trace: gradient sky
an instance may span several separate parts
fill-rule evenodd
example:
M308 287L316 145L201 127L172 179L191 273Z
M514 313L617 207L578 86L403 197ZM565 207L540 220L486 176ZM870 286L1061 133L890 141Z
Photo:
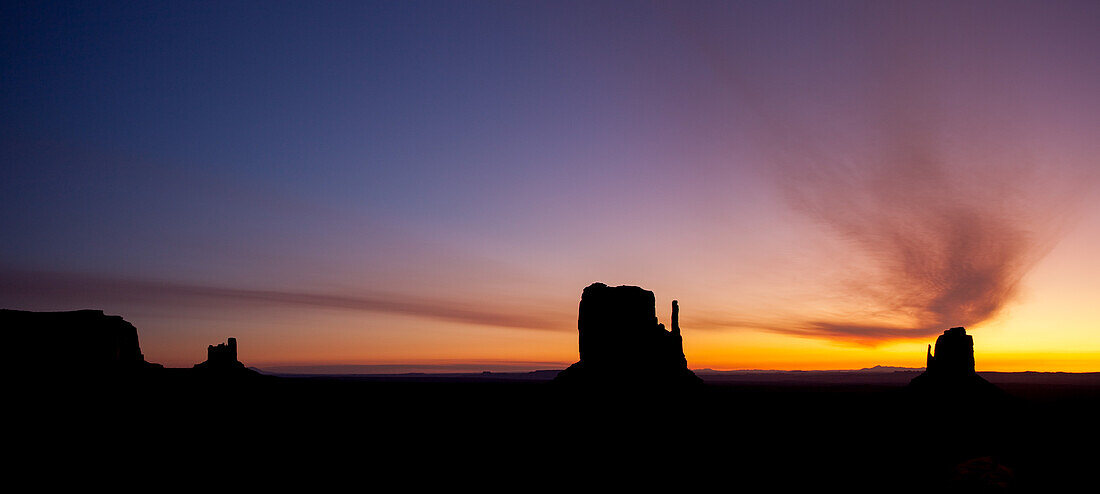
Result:
M187 367L205 358L205 345L238 337L241 361L253 366L385 364L435 369L557 369L577 359L576 310L582 288L592 282L640 285L655 292L662 321L673 297L681 302L686 354L692 368L838 369L879 365L922 366L925 347L945 328L964 324L975 336L978 370L1100 371L1100 203L1097 199L1100 141L1100 5L1096 2L354 2L215 2L5 5L0 12L0 307L31 310L103 309L135 323L148 361Z

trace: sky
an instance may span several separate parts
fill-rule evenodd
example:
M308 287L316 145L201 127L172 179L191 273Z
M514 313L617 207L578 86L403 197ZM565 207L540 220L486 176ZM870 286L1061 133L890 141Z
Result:
M103 309L135 324L147 360L181 368L204 360L206 345L237 337L242 361L256 367L368 365L381 369L527 370L561 368L577 359L576 310L582 288L593 282L635 285L654 291L663 322L678 299L689 366L718 369L832 369L923 365L926 346L947 327L964 326L974 335L978 370L1100 371L1100 197L1100 29L1100 5L1095 2L443 2L216 2L19 3L0 13L0 307L27 310Z

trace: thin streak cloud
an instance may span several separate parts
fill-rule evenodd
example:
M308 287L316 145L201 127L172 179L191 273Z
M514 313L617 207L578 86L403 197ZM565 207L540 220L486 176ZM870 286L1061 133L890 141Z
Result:
M235 304L256 304L291 307L311 307L404 315L453 322L496 327L556 331L574 331L570 314L490 304L477 304L460 301L423 298L405 294L379 292L350 294L315 293L281 290L264 290L109 277L70 273L59 273L10 270L0 273L0 296L8 307L12 301L34 304L40 300L48 301L59 310L107 303L138 302L149 304L170 304L182 306L195 303L211 307Z

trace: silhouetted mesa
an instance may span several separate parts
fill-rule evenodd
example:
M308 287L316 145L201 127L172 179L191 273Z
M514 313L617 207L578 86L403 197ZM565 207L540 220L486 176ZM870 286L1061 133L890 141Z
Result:
M207 370L222 370L245 369L245 367L237 358L237 343L235 338L231 337L226 342L208 346L208 357L206 361L195 365L193 368Z
M38 376L54 373L63 373L75 376L99 375L108 372L129 373L163 366L146 362L139 346L136 328L119 316L108 316L99 310L83 310L59 312L39 312L12 310L0 310L0 327L4 328L11 349L9 353L23 370L29 371Z
M932 353L932 345L928 347L926 371L909 382L912 388L923 390L939 390L964 393L997 391L997 388L976 373L972 335L967 335L963 327L956 327L947 330L937 338L935 345L935 354Z
M678 303L673 301L671 332L658 322L655 312L655 298L653 293L636 286L624 286L610 287L602 283L593 283L583 290L579 308L578 328L580 361L563 371L555 378L555 382L604 382L618 384L638 383L701 384L702 380L687 368L678 321Z

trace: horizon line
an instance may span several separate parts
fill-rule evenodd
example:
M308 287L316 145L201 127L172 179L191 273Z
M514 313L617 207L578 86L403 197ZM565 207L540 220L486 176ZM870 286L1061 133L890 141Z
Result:
M525 374L537 372L560 371L569 366L550 368L526 367L490 369L482 366L459 364L440 364L428 365L406 364L339 364L335 365L255 365L249 367L265 373L278 374L333 376L337 375L352 376L368 376L420 374L427 375L479 374ZM716 369L708 367L692 368L693 372L714 373L791 373L814 372L913 372L924 371L926 367L913 367L876 365L871 367L823 369L776 369L758 368ZM1012 370L977 370L976 373L1035 373L1058 374L1100 374L1100 371ZM374 372L354 372L371 368Z

